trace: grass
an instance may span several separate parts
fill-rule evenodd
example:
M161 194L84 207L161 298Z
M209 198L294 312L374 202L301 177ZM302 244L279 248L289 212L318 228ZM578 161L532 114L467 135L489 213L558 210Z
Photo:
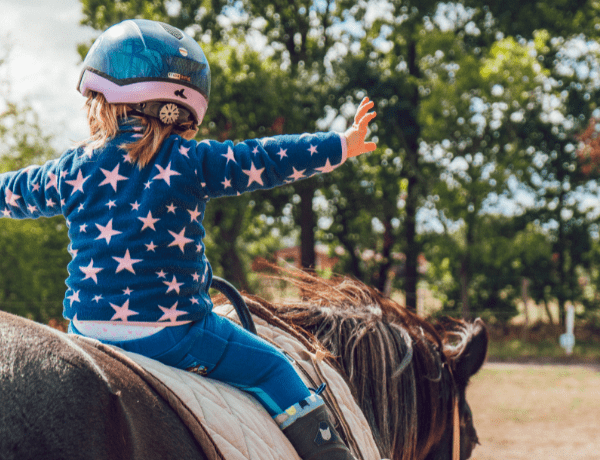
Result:
M499 339L497 338L490 341L488 352L488 359L491 361L498 361L507 362L514 361L518 362L529 361L552 362L566 362L600 363L600 343L596 340L576 341L572 356L567 356L565 350L561 348L557 340L547 338L534 340L525 341L515 338Z

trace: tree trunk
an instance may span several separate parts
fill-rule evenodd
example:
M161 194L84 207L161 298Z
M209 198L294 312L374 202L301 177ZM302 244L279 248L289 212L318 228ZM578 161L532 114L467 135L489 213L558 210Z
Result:
M392 233L392 226L390 220L384 223L383 245L381 254L383 259L378 271L378 275L374 285L380 292L385 293L386 291L386 287L390 269L392 264L392 249L394 241Z
M404 133L408 184L405 206L405 239L406 245L405 254L406 258L405 273L405 285L406 307L416 312L417 304L418 265L419 247L416 240L416 216L418 208L419 186L418 173L419 167L418 140L420 133L420 127L417 120L420 98L416 83L410 98L410 114L406 120L402 120L405 125L402 129ZM418 64L416 41L412 39L407 46L407 62L410 75L416 78L420 78L420 70Z
M464 320L470 319L470 311L468 290L469 282L469 271L468 267L469 265L468 256L465 256L461 264L460 276L461 282L461 315Z
M564 204L564 193L559 193L558 218L558 230L557 253L557 261L558 283L557 298L559 310L558 319L558 325L564 328L565 322L565 316L566 310L565 306L567 301L566 294L565 260L564 255L567 243L565 233L564 222L560 214Z
M243 263L239 256L236 245L236 242L240 234L241 228L238 224L238 219L227 219L222 209L218 209L215 213L214 218L214 225L219 228L221 238L220 245L222 249L220 253L220 264L223 271L223 278L233 284L239 289L245 291L249 291L249 285L247 281L246 274Z
M522 332L522 341L524 342L528 341L529 318L528 301L528 294L527 289L528 291L529 280L524 277L522 279L521 292L524 309L525 319Z
M301 233L300 237L301 249L301 267L304 269L314 269L316 264L315 243L315 231L316 219L312 204L315 187L310 181L306 181L299 185L297 191L301 198L300 209L300 219Z

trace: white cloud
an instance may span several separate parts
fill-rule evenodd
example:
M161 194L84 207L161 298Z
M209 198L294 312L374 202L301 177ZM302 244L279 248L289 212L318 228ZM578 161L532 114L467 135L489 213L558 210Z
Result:
M0 45L11 44L11 50L7 74L11 88L11 97L18 101L29 102L39 114L45 131L56 136L54 144L58 150L65 150L75 141L83 139L88 133L84 113L81 109L85 100L76 90L81 63L76 48L79 43L86 42L97 36L98 32L79 24L82 18L81 3L77 0L38 0L34 1L12 0L0 0Z

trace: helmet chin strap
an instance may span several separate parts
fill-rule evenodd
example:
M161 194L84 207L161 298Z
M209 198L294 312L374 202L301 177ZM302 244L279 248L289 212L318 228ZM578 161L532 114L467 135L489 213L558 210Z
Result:
M195 120L190 111L173 102L165 102L157 101L155 102L147 102L131 105L132 109L138 113L154 117L158 119L165 124L174 124L178 125Z

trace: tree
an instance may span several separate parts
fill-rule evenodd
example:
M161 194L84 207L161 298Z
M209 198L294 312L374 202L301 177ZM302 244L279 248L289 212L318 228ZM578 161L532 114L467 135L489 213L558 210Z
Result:
M0 301L0 309L43 322L47 322L52 319L60 319L62 315L62 302L65 291L64 281L67 276L66 268L70 258L67 249L68 243L67 228L63 217L59 216L51 219L27 220L18 221L9 219L0 219ZM9 88L3 88L1 95L4 107L0 114L0 173L19 169L34 163L41 163L57 155L50 145L50 137L43 134L36 114L28 105L12 103ZM11 60L0 60L0 70L9 64Z

